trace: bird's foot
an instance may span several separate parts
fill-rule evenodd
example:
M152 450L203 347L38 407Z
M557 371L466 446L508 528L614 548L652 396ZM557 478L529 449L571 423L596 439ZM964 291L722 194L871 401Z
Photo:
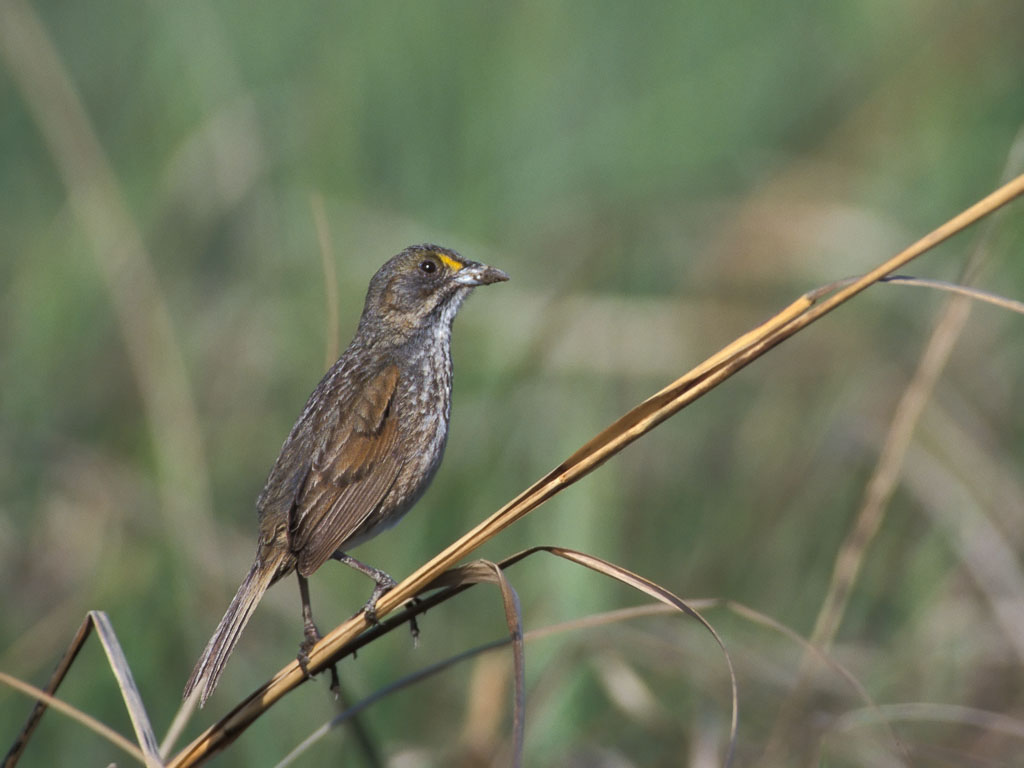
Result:
M311 621L304 623L304 641L300 644L297 661L307 678L312 679L315 675L309 671L310 658L308 654L322 637L315 624ZM331 675L330 690L336 700L340 693L340 682L336 664L332 663L329 668Z
M376 604L382 596L395 587L397 583L391 576L384 572L374 569L376 571L372 576L377 583L369 599L363 607L363 612L368 622L374 626L380 623L376 611Z
M397 583L390 575L383 571L368 565L352 557L339 549L332 554L332 558L349 566L372 578L375 583L375 587L369 599L363 607L362 612L371 626L379 624L376 609L376 604L380 597L395 587Z
M310 673L308 666L310 662L309 653L315 645L321 639L321 635L315 624L310 620L304 621L304 641L300 644L297 656L297 660L305 676L310 679L314 676Z

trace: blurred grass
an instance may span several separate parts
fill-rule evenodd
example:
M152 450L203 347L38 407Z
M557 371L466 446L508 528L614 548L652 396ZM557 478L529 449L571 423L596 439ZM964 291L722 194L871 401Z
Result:
M322 371L327 312L310 192L322 194L336 254L342 344L351 336L369 277L385 258L411 242L436 241L508 270L514 281L473 297L455 325L456 388L448 456L433 489L398 529L360 548L361 558L402 575L556 463L625 409L801 292L879 261L994 187L1024 116L1024 14L1016 4L985 2L722 5L577 3L361 5L345 3L259 5L230 2L161 4L48 2L35 7L88 114L155 270L195 400L212 498L211 536L171 538L161 521L160 434L151 431L117 315L55 163L10 70L0 71L0 577L6 585L0 629L0 668L40 684L88 608L109 611L158 730L171 719L186 675L251 559L254 500L285 434ZM684 595L735 598L808 635L894 407L943 299L927 292L880 287L781 348L505 535L481 553L494 559L533 543L557 543L611 559ZM946 702L1022 717L1021 672L1010 641L927 493L933 472L954 476L1015 554L1024 540L1021 318L977 307L918 429L912 461L852 596L835 651L881 702ZM527 725L528 764L569 764L605 750L636 765L669 765L724 728L728 707L714 650L697 629L652 618L624 635L597 633L589 640L637 668L672 721L668 727L622 712L606 697L587 653L579 654ZM434 765L455 751L472 671L464 668L374 708L365 719L387 755ZM427 616L419 650L397 636L341 668L354 693L502 632L500 604L483 588ZM741 665L741 757L754 761L799 665L800 650L723 614L720 629ZM211 709L214 716L292 656L299 638L297 593L291 581L272 590L245 637ZM540 561L511 575L523 599L527 629L634 599L579 570ZM323 684L308 686L236 743L219 765L265 764L331 715ZM1014 760L1020 745L1002 733L920 724L900 729L919 765ZM1019 203L1001 216L978 284L1021 299L1023 219ZM50 714L27 753L26 766L112 760L110 747ZM128 722L98 652L77 663L61 695L114 726ZM345 617L365 600L365 581L329 566L311 584L323 623ZM807 730L860 704L827 675L805 714ZM833 765L863 764L862 751L886 744L880 730L858 729L825 744ZM920 261L918 272L951 280L971 247L966 236ZM563 652L555 639L528 649L528 673L535 682ZM0 689L1 742L28 711L23 698ZM353 752L329 739L315 753L325 762ZM646 655L636 634L675 650Z

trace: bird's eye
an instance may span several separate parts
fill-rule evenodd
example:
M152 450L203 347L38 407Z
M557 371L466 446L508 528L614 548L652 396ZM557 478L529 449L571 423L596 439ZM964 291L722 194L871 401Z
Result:
M428 274L433 273L437 270L437 265L435 261L429 260L425 260L420 263L419 267L423 272Z

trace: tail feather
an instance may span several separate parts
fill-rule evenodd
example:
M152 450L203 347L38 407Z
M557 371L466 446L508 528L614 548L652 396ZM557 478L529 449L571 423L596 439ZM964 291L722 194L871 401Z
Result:
M228 659L261 598L274 579L277 569L275 565L257 560L245 578L195 666L184 690L184 698L188 698L196 689L201 687L200 708L204 705L216 686Z

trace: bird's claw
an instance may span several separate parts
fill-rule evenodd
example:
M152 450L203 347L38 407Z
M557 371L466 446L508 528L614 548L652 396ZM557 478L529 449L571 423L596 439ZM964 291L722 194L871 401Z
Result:
M322 636L314 625L310 624L305 627L304 632L305 637L299 648L297 659L298 664L307 678L312 680L315 675L309 669L310 660L309 653ZM336 666L333 662L329 667L331 675L330 691L336 700L340 697L340 681Z
M397 582L387 574L379 571L376 581L376 585L369 599L363 607L363 613L366 619L371 626L375 626L380 623L376 610L376 605L380 598L396 586Z
M308 655L308 650L305 641L300 647L297 657L297 661L303 673L307 679L311 679L315 676L310 672L309 667L310 659Z

